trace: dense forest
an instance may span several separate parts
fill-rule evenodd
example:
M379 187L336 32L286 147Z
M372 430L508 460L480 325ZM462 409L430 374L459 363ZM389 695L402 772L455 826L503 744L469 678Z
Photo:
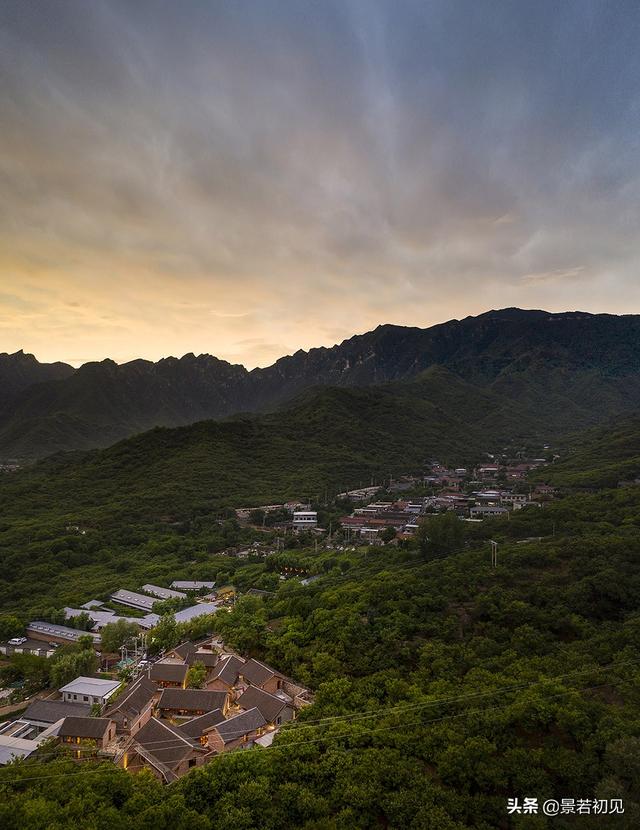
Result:
M593 489L599 487L614 487L621 483L633 484L640 475L640 419L636 416L601 426L585 433L578 433L566 439L565 443L569 451L565 458L554 466L538 473L536 478L546 480L558 486L582 489Z

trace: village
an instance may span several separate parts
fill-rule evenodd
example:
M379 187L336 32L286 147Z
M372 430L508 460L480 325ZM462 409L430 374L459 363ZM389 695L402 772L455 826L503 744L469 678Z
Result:
M101 671L92 676L81 675L44 695L7 708L9 717L0 723L0 766L18 758L36 757L53 743L71 750L74 757L100 756L134 773L145 767L166 784L227 751L270 746L279 729L313 701L313 692L261 661L238 654L211 635L154 653L147 639L162 619L171 618L176 625L230 610L237 599L234 585L217 585L214 580L175 579L168 587L147 583L134 590L119 588L104 599L91 599L76 607L64 607L62 621L31 620L22 635L0 644L2 655L29 654L50 659L61 646L84 643L99 656ZM267 556L280 550L279 540L286 536L321 540L325 549L362 545L384 546L409 541L429 515L451 511L466 523L506 517L516 510L541 508L556 492L545 484L529 485L527 473L547 463L543 457L506 462L491 461L470 470L464 467L448 468L433 460L423 476L408 475L389 481L384 489L376 484L338 493L336 504L352 506L351 512L340 517L336 527L321 527L317 511L303 501L237 509L237 520L259 530L267 526L274 532L276 545L255 542L252 548L222 552L230 556ZM102 654L101 632L113 624L129 624L136 633L116 654ZM320 576L283 572L279 579L298 578L304 586ZM247 593L267 597L269 592L249 588Z
M310 504L291 502L240 508L236 512L239 521L249 524L261 523L284 533L310 532L331 542L336 540L335 531L340 532L343 542L374 544L394 543L410 538L417 532L420 521L436 513L452 511L463 521L478 522L486 518L507 517L512 511L527 508L539 508L556 494L555 488L545 484L531 485L527 480L528 473L548 464L547 458L496 459L492 454L488 462L473 468L460 467L450 468L432 460L423 475L405 475L384 483L348 490L337 494L335 502L353 505L351 513L340 516L336 527L323 527L319 522L319 511L312 509ZM249 556L249 550L231 552L237 556Z
M0 766L18 758L38 757L38 753L57 744L69 749L74 758L96 757L106 759L133 773L147 767L163 783L171 783L194 767L203 765L219 754L238 749L270 746L280 727L296 718L300 710L314 701L311 692L273 668L257 660L244 658L230 650L218 639L207 638L199 643L187 641L151 660L141 659L136 662L133 678L126 684L116 678L79 676L47 697L33 700L19 716L0 725ZM193 671L198 675L197 689L188 686ZM64 632L53 630L51 636L64 637Z

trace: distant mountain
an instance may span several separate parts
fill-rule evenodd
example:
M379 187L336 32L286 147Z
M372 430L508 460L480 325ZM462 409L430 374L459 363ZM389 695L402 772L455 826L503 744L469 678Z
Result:
M158 426L177 426L240 412L270 411L307 389L319 386L360 387L413 378L431 366L442 366L467 383L520 405L522 414L530 413L553 434L598 423L602 418L636 409L640 404L640 316L599 315L506 309L422 329L385 325L330 348L317 348L282 358L269 367L250 371L206 355L169 358L154 363L140 359L120 366L109 360L87 364L66 377L33 385L16 393L0 415L0 454L36 458L54 451L105 446L121 438Z
M21 350L13 354L5 353L0 353L0 406L5 402L32 385L40 382L52 380L60 380L70 377L75 371L72 366L59 362L48 364L38 362L34 356Z
M207 355L187 355L180 359L169 358L156 362L137 360L121 365L109 360L85 364L64 380L35 384L16 396L0 416L0 454L12 454L21 457L37 457L60 450L84 449L111 444L127 436L147 430L155 426L174 426L225 415L237 410L241 397L238 392L248 373L244 367L235 366Z

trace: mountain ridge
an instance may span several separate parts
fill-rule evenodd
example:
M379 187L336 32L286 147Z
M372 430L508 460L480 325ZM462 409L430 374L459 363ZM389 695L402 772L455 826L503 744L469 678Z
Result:
M555 313L507 308L423 328L382 324L366 334L355 335L332 347L319 347L282 357L270 366L249 370L207 354L163 358L156 362L137 359L120 365L109 359L87 363L67 376L36 382L16 392L0 410L0 454L32 459L57 451L105 446L130 435L158 426L179 426L212 418L224 418L238 412L263 412L275 409L305 390L316 386L363 387L411 379L433 365L442 365L463 379L517 401L526 400L531 408L548 396L580 427L597 423L599 418L640 407L640 316L571 312Z

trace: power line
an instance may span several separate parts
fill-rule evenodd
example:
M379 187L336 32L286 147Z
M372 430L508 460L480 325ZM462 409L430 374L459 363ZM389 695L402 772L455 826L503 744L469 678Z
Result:
M304 727L318 728L322 725L330 725L344 721L351 723L371 718L416 711L427 707L453 703L483 697L493 697L511 691L518 691L579 675L612 670L640 662L640 658L610 664L543 678L528 683L514 684L497 689L446 698L441 698L421 703L370 710L362 710L339 716L331 716L313 721L298 721L288 723L281 734L290 734ZM169 749L189 741L186 737L182 740L177 738L145 743L144 747L158 746ZM470 710L452 715L446 715L428 722L434 722L451 717L458 717L476 711L487 711L483 710ZM36 756L32 761L36 761L48 757L58 757L58 753L49 753ZM551 696L585 690L568 688ZM76 752L96 753L93 748L77 748ZM243 729L228 734L239 737L246 733ZM504 708L512 703L497 707L488 707L488 711L494 708ZM318 738L311 742L320 742L326 738ZM71 760L95 760L92 758ZM584 688L598 688L601 685ZM324 736L332 738L337 736ZM291 745L301 745L297 743Z
M381 732L405 729L415 725L428 726L432 724L473 715L481 715L489 711L496 711L505 709L513 704L509 703L447 715L427 720L418 720L399 725L393 725L364 730L358 734L346 733L338 735L327 735L320 738L282 744L263 748L266 751L289 751L294 748L312 744L324 743L345 738L352 738L357 739L367 735ZM118 769L115 765L110 763L104 768L73 773L57 773L50 775L21 777L12 781L0 780L0 784L17 784L27 781L34 780L38 781L58 777L73 777L77 775L109 773ZM597 689L607 685L606 682L576 689L567 689L557 692L549 697L557 697L574 692L582 692ZM238 756L236 752L224 752L212 757L208 763L217 762L224 757ZM82 763L94 761L92 757L91 758L68 759L74 763ZM341 747L341 751L353 751L354 748Z

